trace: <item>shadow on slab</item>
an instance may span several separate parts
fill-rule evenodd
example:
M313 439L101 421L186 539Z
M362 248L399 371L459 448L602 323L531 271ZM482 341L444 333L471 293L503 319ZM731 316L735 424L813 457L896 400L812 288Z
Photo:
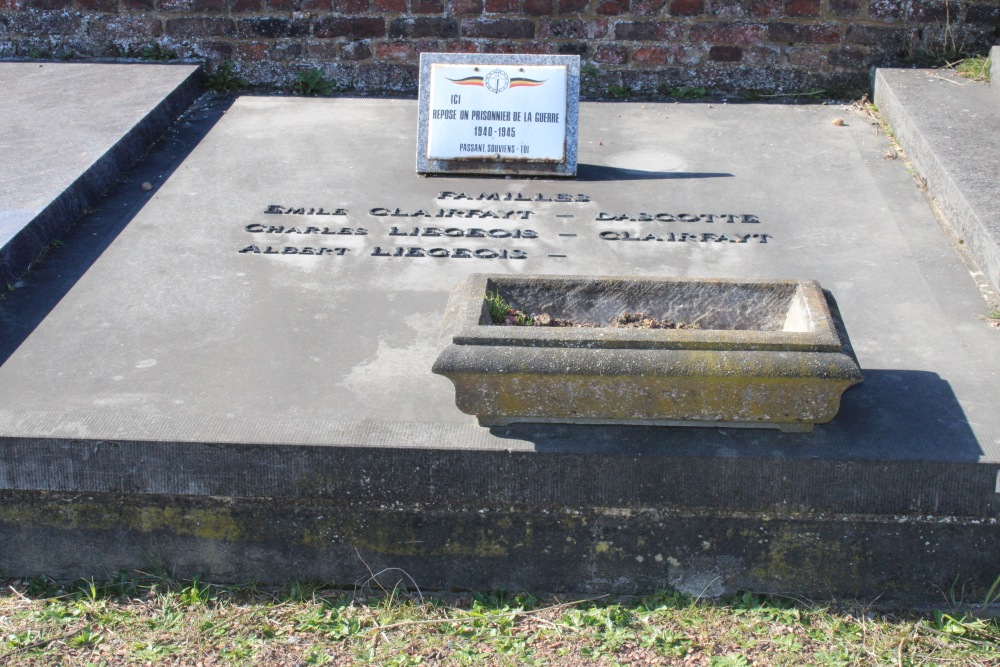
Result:
M734 175L730 173L696 172L676 172L648 171L589 164L579 164L577 170L577 180L582 181L656 180L696 179L733 177Z
M831 422L817 426L809 433L785 433L775 429L649 426L619 426L525 423L489 429L494 436L532 442L538 452L581 452L632 455L687 455L719 457L935 461L948 462L976 462L984 454L949 383L933 372L901 370L863 369L864 382L847 390L843 396L839 413Z
M201 106L198 102L176 121L152 149L121 178L124 185L119 185L100 201L94 211L85 216L62 236L60 246L36 262L20 281L24 286L6 294L0 305L0 365L4 364L80 279L214 126L235 100L234 96L216 98ZM145 179L155 186L149 191L141 191L135 184Z

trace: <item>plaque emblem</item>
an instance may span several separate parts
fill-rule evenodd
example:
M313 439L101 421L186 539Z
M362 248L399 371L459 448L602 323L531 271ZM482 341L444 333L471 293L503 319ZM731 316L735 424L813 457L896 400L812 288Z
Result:
M485 76L484 83L485 87L492 92L498 94L506 90L510 85L510 78L505 72L499 69L494 69Z

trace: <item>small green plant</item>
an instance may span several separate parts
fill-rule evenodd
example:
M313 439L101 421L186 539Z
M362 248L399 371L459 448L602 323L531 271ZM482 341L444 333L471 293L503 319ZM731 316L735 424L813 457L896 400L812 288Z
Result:
M493 323L497 324L503 322L504 318L511 308L509 304L500 293L497 289L494 293L487 292L484 298L487 304L490 316Z
M686 86L672 87L660 86L660 92L668 97L681 100L694 100L704 98L707 94L706 88L702 87Z
M627 99L633 95L633 90L627 85L617 85L613 84L608 86L608 95L614 99Z
M509 318L513 317L516 324L522 326L530 326L534 324L534 319L523 311L515 310L497 290L491 294L488 291L484 298L487 304L488 309L493 324L507 324L511 323Z
M179 594L180 601L183 605L188 606L202 605L214 597L212 584L202 583L195 577L191 582L189 586L184 587Z
M167 61L179 58L177 53L168 47L156 42L150 42L138 49L130 51L130 55L139 59L157 61Z
M246 88L249 86L249 82L237 74L235 67L235 63L231 60L229 60L220 65L213 71L207 75L206 82L206 88L211 91L225 93L237 92Z
M318 68L311 68L299 72L292 86L292 92L297 94L309 96L323 96L330 95L340 90L340 88L335 82L325 78L322 70Z
M99 632L95 632L92 626L88 625L71 637L69 641L70 645L77 647L93 647L98 645L103 640L102 636Z

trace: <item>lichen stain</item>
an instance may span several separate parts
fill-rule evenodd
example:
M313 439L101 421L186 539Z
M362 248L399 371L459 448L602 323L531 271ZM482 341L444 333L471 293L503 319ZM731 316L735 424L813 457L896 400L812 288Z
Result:
M812 532L796 530L793 526L775 526L776 530L768 537L766 551L761 551L760 558L751 568L752 575L759 581L779 581L787 586L801 590L815 590L825 587L841 590L853 587L862 587L867 559L863 551L856 543L851 544Z
M148 533L161 531L177 535L185 535L214 540L235 541L244 538L244 532L230 510L224 507L217 508L147 507L125 507L75 500L71 504L20 506L0 505L0 523L43 526L61 530L112 530L124 526L132 530Z

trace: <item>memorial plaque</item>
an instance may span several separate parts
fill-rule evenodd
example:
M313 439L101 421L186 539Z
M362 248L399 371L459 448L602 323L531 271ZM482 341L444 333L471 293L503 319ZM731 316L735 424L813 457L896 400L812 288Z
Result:
M509 56L466 54L425 54L420 59L420 99L417 156L417 173L487 173L518 175L575 176L576 168L579 80L579 58L575 56Z

